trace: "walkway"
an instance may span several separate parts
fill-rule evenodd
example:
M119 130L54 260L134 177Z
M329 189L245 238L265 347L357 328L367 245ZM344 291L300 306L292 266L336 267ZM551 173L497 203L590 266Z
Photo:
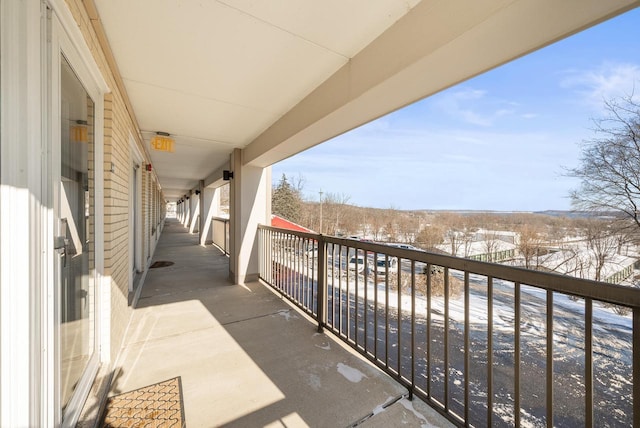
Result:
M214 247L197 246L197 235L190 235L178 221L168 219L153 260L175 262L170 266L149 270L119 361L120 371L113 383L111 395L132 390L180 376L183 388L186 424L189 428L222 426L237 427L349 427L362 421L362 427L415 426L450 426L440 416L419 400L399 399L407 390L329 336L316 333L316 325L259 281L242 286L228 282L228 258Z

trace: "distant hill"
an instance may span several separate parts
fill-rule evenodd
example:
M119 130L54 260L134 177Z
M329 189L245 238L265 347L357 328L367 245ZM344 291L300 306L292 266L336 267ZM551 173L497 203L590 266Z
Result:
M621 212L611 211L594 212L588 211L574 211L552 210L548 210L544 211L538 211L534 214L539 214L551 216L555 217L578 218L591 218L610 219L621 218L622 216Z

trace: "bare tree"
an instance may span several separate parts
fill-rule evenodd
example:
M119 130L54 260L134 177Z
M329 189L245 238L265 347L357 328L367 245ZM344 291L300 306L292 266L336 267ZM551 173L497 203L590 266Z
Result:
M401 212L397 218L398 229L403 242L408 243L415 243L418 233L420 226L420 219L415 213L411 212Z
M474 242L475 238L476 229L472 227L465 226L460 236L460 239L462 243L463 249L463 257L470 257L472 243Z
M592 255L593 265L595 272L594 280L599 281L606 279L602 277L603 269L607 262L616 254L618 246L618 241L615 234L613 233L609 223L599 220L590 220L585 222L585 231L588 248Z
M387 240L391 241L395 241L398 239L399 229L397 221L398 217L398 211L393 206L385 210L385 218L386 220L384 228L385 232L387 235Z
M487 261L491 262L495 262L495 257L500 244L499 245L499 241L496 231L485 231L484 235L484 239L482 243L483 248L487 256Z
M341 221L347 204L350 199L350 196L340 193L326 193L323 199L323 222L326 226L325 227L328 234L332 235L336 235L337 233L342 231Z
M442 244L444 235L444 231L442 227L438 225L427 225L418 233L417 238L417 244L422 248L427 250L431 250L435 249L437 245Z
M463 232L459 230L453 228L449 228L444 234L445 237L450 247L450 254L454 256L458 256L461 247L463 242Z
M568 176L580 179L580 187L571 192L572 201L575 208L592 211L615 211L621 213L626 219L631 219L636 226L640 228L640 106L632 95L626 97L605 102L607 116L603 119L595 121L594 138L584 142L579 166L568 170Z
M526 224L520 227L519 234L518 249L524 260L525 264L525 268L529 269L538 267L538 261L543 245L544 241L541 237L539 229L534 226Z
M381 240L385 224L385 220L383 216L378 213L374 213L369 219L370 229L371 227L371 232L375 241Z

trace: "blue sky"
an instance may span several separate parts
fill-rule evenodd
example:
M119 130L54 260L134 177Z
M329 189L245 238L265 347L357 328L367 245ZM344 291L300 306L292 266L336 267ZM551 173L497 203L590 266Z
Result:
M285 174L291 178L304 178L304 197L309 200L318 200L320 191L348 196L351 204L369 207L407 209L462 209L516 211L530 211L571 208L567 193L579 184L564 175L564 168L579 165L580 141L592 136L592 119L604 116L603 100L635 92L640 94L640 10L637 9L402 109L283 161L273 166L274 185Z

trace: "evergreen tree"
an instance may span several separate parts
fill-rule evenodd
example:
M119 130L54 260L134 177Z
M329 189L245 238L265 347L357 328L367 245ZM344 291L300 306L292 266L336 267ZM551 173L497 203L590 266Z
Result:
M283 174L280 180L273 190L272 195L272 213L296 223L300 223L302 198L299 190L294 188L289 182L285 174Z

